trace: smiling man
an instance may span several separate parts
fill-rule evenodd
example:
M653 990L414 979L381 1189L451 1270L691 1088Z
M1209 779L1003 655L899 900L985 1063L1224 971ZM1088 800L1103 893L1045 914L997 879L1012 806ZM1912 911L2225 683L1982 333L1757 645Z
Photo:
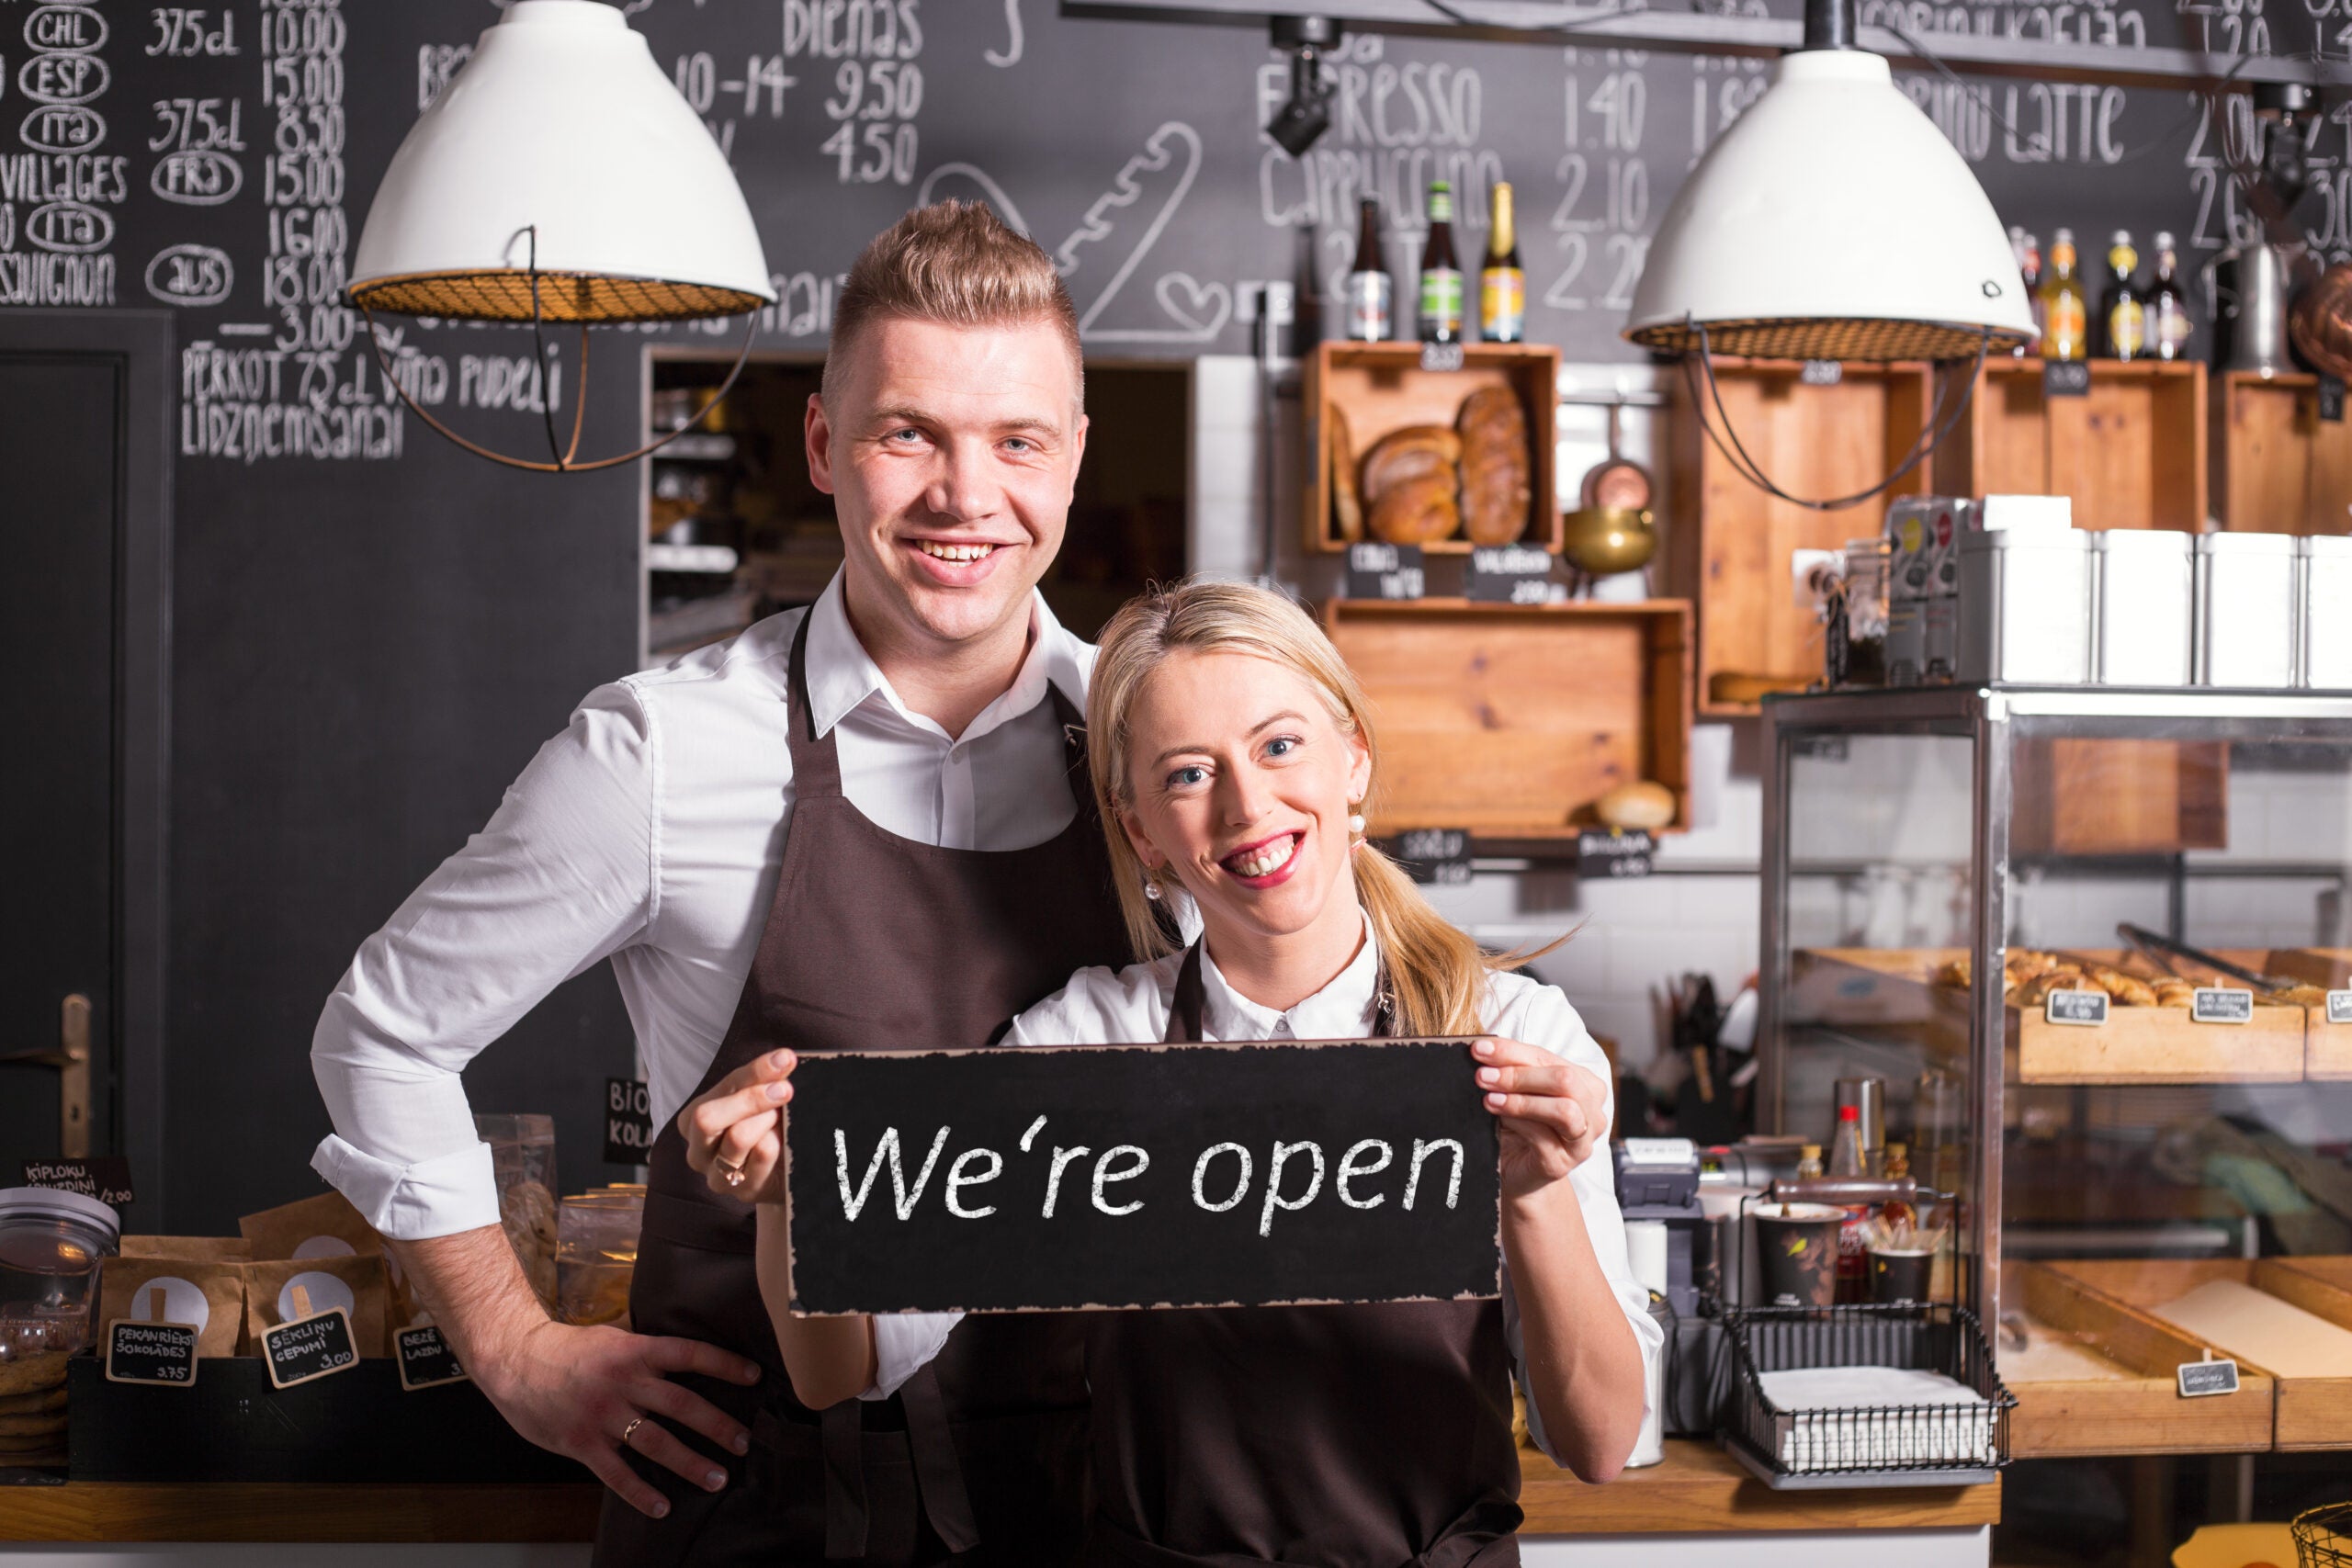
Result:
M364 944L317 1026L312 1061L336 1130L313 1162L379 1228L477 1382L526 1438L584 1462L609 1485L597 1562L922 1564L977 1549L978 1561L1052 1565L1074 1553L1085 1398L1075 1337L1049 1317L967 1321L942 1342L924 1325L886 1326L864 1395L815 1413L794 1401L754 1276L754 1218L693 1127L673 1122L656 1143L628 1329L551 1322L504 1242L488 1150L475 1137L458 1073L557 984L609 957L634 1021L660 1122L697 1095L796 1051L978 1045L1080 966L1127 958L1076 732L1093 650L1057 625L1035 588L1059 547L1087 432L1075 312L1047 257L981 207L947 203L914 211L866 247L840 295L822 389L804 419L810 476L835 499L845 566L813 608L765 620L732 640L594 692L518 778L495 817Z

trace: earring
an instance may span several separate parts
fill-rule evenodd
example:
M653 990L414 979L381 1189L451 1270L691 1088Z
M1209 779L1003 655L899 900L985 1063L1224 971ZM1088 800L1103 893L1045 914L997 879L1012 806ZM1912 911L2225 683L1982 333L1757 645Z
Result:
M1144 891L1147 899L1157 902L1163 898L1163 893L1154 874L1147 871Z
M1361 813L1351 815L1348 820L1348 829L1354 840L1360 841L1364 838L1366 831L1366 818Z

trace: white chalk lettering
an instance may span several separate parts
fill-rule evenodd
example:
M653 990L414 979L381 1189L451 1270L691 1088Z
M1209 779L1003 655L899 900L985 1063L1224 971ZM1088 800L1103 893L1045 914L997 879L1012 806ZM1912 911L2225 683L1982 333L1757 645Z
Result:
M845 1216L854 1223L859 1216L886 1158L890 1171L896 1213L901 1221L910 1219L949 1135L949 1128L943 1126L936 1135L910 1193L904 1181L898 1128L887 1128L854 1195L850 1184L850 1163L845 1132L835 1130L838 1179Z
M1228 1142L1217 1144L1204 1151L1196 1161L1193 1178L1193 1199L1197 1206L1209 1213L1222 1213L1231 1210L1242 1201L1250 1186L1252 1171L1251 1156L1241 1145ZM1204 1180L1209 1164L1216 1156L1229 1152L1239 1159L1238 1179L1230 1197L1219 1202L1209 1201L1204 1195Z
M1385 1201L1385 1194L1375 1193L1368 1198L1360 1199L1351 1194L1349 1184L1352 1177L1375 1175L1392 1164L1393 1153L1390 1145L1381 1140L1364 1139L1351 1146L1343 1156L1337 1172L1336 1190L1342 1203L1352 1208L1368 1209L1376 1207ZM1373 1150L1377 1150L1377 1163L1359 1164L1359 1157Z
M959 1218L981 1218L997 1212L994 1204L969 1209L964 1206L960 1195L960 1188L979 1185L997 1179L1003 1170L1003 1160L994 1150L976 1148L962 1153L951 1167L946 1181L946 1206L950 1213ZM986 1161L988 1168L985 1175L967 1176L967 1166Z
M1124 1145L1115 1146L1105 1152L1097 1162L1092 1184L1092 1201L1095 1208L1104 1213L1118 1216L1133 1213L1144 1206L1141 1199L1122 1205L1105 1202L1106 1183L1129 1179L1144 1173L1149 1167L1149 1155L1138 1145ZM1132 1163L1123 1169L1114 1169L1112 1163L1123 1156L1132 1156Z
M1409 1175L1402 1206L1408 1211L1414 1208L1423 1161L1442 1150L1451 1151L1453 1157L1445 1206L1450 1210L1457 1207L1464 1156L1461 1144L1457 1140L1444 1139L1425 1142L1417 1138L1414 1144Z
M1090 1151L1086 1146L1081 1145L1066 1149L1058 1146L1054 1150L1043 1210L1043 1217L1049 1218L1053 1216L1062 1174L1068 1164L1087 1155Z
M1021 1153L1030 1152L1034 1140L1046 1124L1048 1118L1041 1113L1030 1125L1020 1139L1018 1146Z
M1270 1161L1268 1184L1259 1228L1261 1237L1270 1235L1272 1213L1278 1209L1295 1211L1305 1208L1319 1192L1325 1174L1325 1157L1319 1145L1310 1141L1291 1144L1276 1140ZM1284 1200L1281 1193L1283 1170L1286 1162L1302 1154L1312 1158L1313 1173L1306 1191L1295 1201Z

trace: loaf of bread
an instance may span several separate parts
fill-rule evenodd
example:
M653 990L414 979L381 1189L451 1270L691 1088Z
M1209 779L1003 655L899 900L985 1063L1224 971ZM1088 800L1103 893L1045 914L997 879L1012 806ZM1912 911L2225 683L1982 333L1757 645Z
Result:
M1382 542L1399 545L1424 545L1451 537L1461 525L1453 473L1450 464L1444 472L1391 485L1372 503L1367 524L1372 534Z
M1442 426L1408 426L1388 434L1374 445L1363 460L1359 488L1363 505L1374 508L1392 489L1402 484L1442 478L1450 489L1455 482L1462 445L1455 432Z
M1461 506L1465 533L1474 544L1492 546L1515 542L1525 532L1531 502L1531 462L1526 422L1515 390L1497 384L1475 390L1463 402L1455 423L1461 444L1460 469Z
M1330 422L1330 478L1334 520L1341 541L1352 543L1363 538L1363 514L1356 482L1356 463L1350 427L1342 411L1335 404L1327 407L1327 416Z

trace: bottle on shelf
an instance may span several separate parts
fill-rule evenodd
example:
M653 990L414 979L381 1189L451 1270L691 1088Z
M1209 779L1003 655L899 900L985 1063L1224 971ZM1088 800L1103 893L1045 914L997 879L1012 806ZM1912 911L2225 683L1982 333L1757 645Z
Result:
M2040 243L2037 236L2018 226L2013 225L2007 231L2032 318L2038 333L2043 329L2044 308L2040 290L2043 270ZM2029 352L2030 345L2020 344L2015 352L2020 357Z
M2122 361L2146 358L2147 346L2143 301L2132 280L2139 260L2128 231L2118 231L2112 235L2108 256L2109 273L2101 298L2098 330L2098 355Z
M1900 1200L1889 1200L1881 1206L1879 1216L1890 1229L1917 1225L1917 1217L1914 1205ZM1885 1179L1891 1181L1898 1181L1910 1176L1907 1145L1890 1141L1884 1145Z
M1441 180L1430 185L1428 200L1430 226L1419 270L1419 336L1425 343L1457 344L1463 340L1464 281L1452 240L1453 200L1449 183Z
M2084 289L2075 271L2077 258L2072 231L2062 227L2054 231L2045 275L2040 286L2043 320L2042 355L2046 360L2078 361L2087 356L2088 308Z
M2178 264L2173 233L2159 231L2154 237L2154 271L2144 299L2144 322L2148 354L2154 358L2170 361L2187 358L2188 342L2193 331L2187 297L2178 279Z
M1803 1145L1795 1178L1800 1180L1819 1178L1824 1174L1821 1145L1813 1144Z
M1523 342L1525 326L1525 277L1516 237L1513 190L1508 182L1496 182L1490 195L1491 221L1488 243L1481 275L1480 334L1485 341L1502 343Z
M1391 335L1393 283L1381 256L1377 200L1366 197L1360 202L1360 217L1354 260L1345 281L1346 305L1345 336L1351 341L1380 342Z
M1865 1177L1869 1171L1870 1158L1862 1140L1860 1106L1849 1104L1839 1108L1838 1123L1826 1172L1830 1177Z

